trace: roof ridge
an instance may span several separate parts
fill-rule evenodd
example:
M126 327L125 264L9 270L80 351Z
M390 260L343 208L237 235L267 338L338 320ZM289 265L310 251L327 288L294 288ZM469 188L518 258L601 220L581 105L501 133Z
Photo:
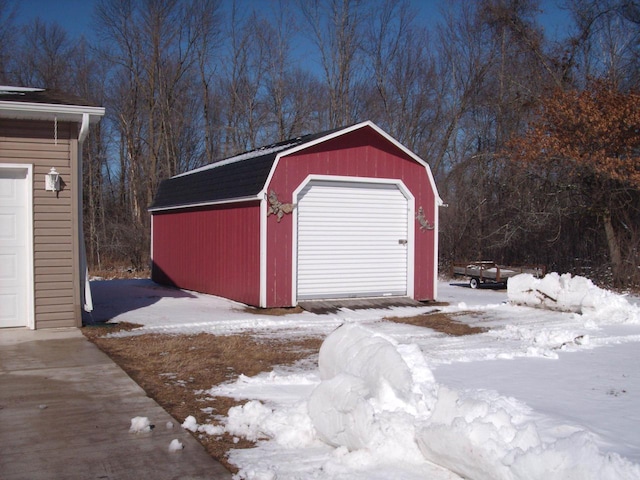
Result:
M242 161L257 157L282 151L291 147L303 145L311 141L350 127L340 127L321 132L302 135L289 139L266 145L215 161L206 165L175 175L170 178L178 178Z

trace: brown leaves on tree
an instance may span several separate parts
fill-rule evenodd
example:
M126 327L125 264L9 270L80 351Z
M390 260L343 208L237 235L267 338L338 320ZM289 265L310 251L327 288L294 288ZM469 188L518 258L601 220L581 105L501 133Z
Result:
M512 141L510 154L513 159L530 163L557 164L573 174L589 173L603 180L612 180L640 189L640 94L635 92L621 93L605 82L597 81L584 91L559 91L544 101L536 118L525 135Z

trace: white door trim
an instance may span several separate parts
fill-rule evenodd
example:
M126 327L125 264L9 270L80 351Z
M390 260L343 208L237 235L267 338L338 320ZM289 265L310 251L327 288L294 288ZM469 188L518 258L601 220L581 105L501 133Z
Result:
M292 195L292 199L294 206L298 205L300 192L312 181L327 181L339 183L379 184L395 185L407 200L407 264L406 295L412 299L414 295L415 240L415 198L403 182L399 179L393 179L366 177L338 176L309 174L305 179L294 191ZM292 237L292 266L291 299L292 305L297 305L298 301L297 297L298 271L298 227L298 208L293 208Z
M28 288L26 293L27 309L26 327L30 329L35 329L34 270L34 255L33 222L33 165L29 164L23 164L1 163L0 169L7 170L21 170L25 171L26 191L26 197L25 201L26 209L26 241L27 258L26 265L22 266L26 269L26 277Z

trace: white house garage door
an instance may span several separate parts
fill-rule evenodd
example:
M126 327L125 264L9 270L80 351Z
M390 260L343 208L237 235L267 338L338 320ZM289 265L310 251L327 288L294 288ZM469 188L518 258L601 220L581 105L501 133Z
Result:
M27 244L27 197L28 189L25 169L8 169L0 168L0 327L14 327L27 325L29 289L27 268L29 264L27 257L29 251Z
M312 181L298 194L297 229L297 296L299 300L310 299L407 295L408 203L407 199L395 184L345 182L332 181Z

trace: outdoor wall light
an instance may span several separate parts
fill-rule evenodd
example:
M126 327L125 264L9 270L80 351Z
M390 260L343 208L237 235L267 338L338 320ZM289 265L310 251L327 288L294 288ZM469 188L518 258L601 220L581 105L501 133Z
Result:
M60 191L60 174L56 171L55 167L52 167L49 173L45 174L45 191L53 191L57 192Z

